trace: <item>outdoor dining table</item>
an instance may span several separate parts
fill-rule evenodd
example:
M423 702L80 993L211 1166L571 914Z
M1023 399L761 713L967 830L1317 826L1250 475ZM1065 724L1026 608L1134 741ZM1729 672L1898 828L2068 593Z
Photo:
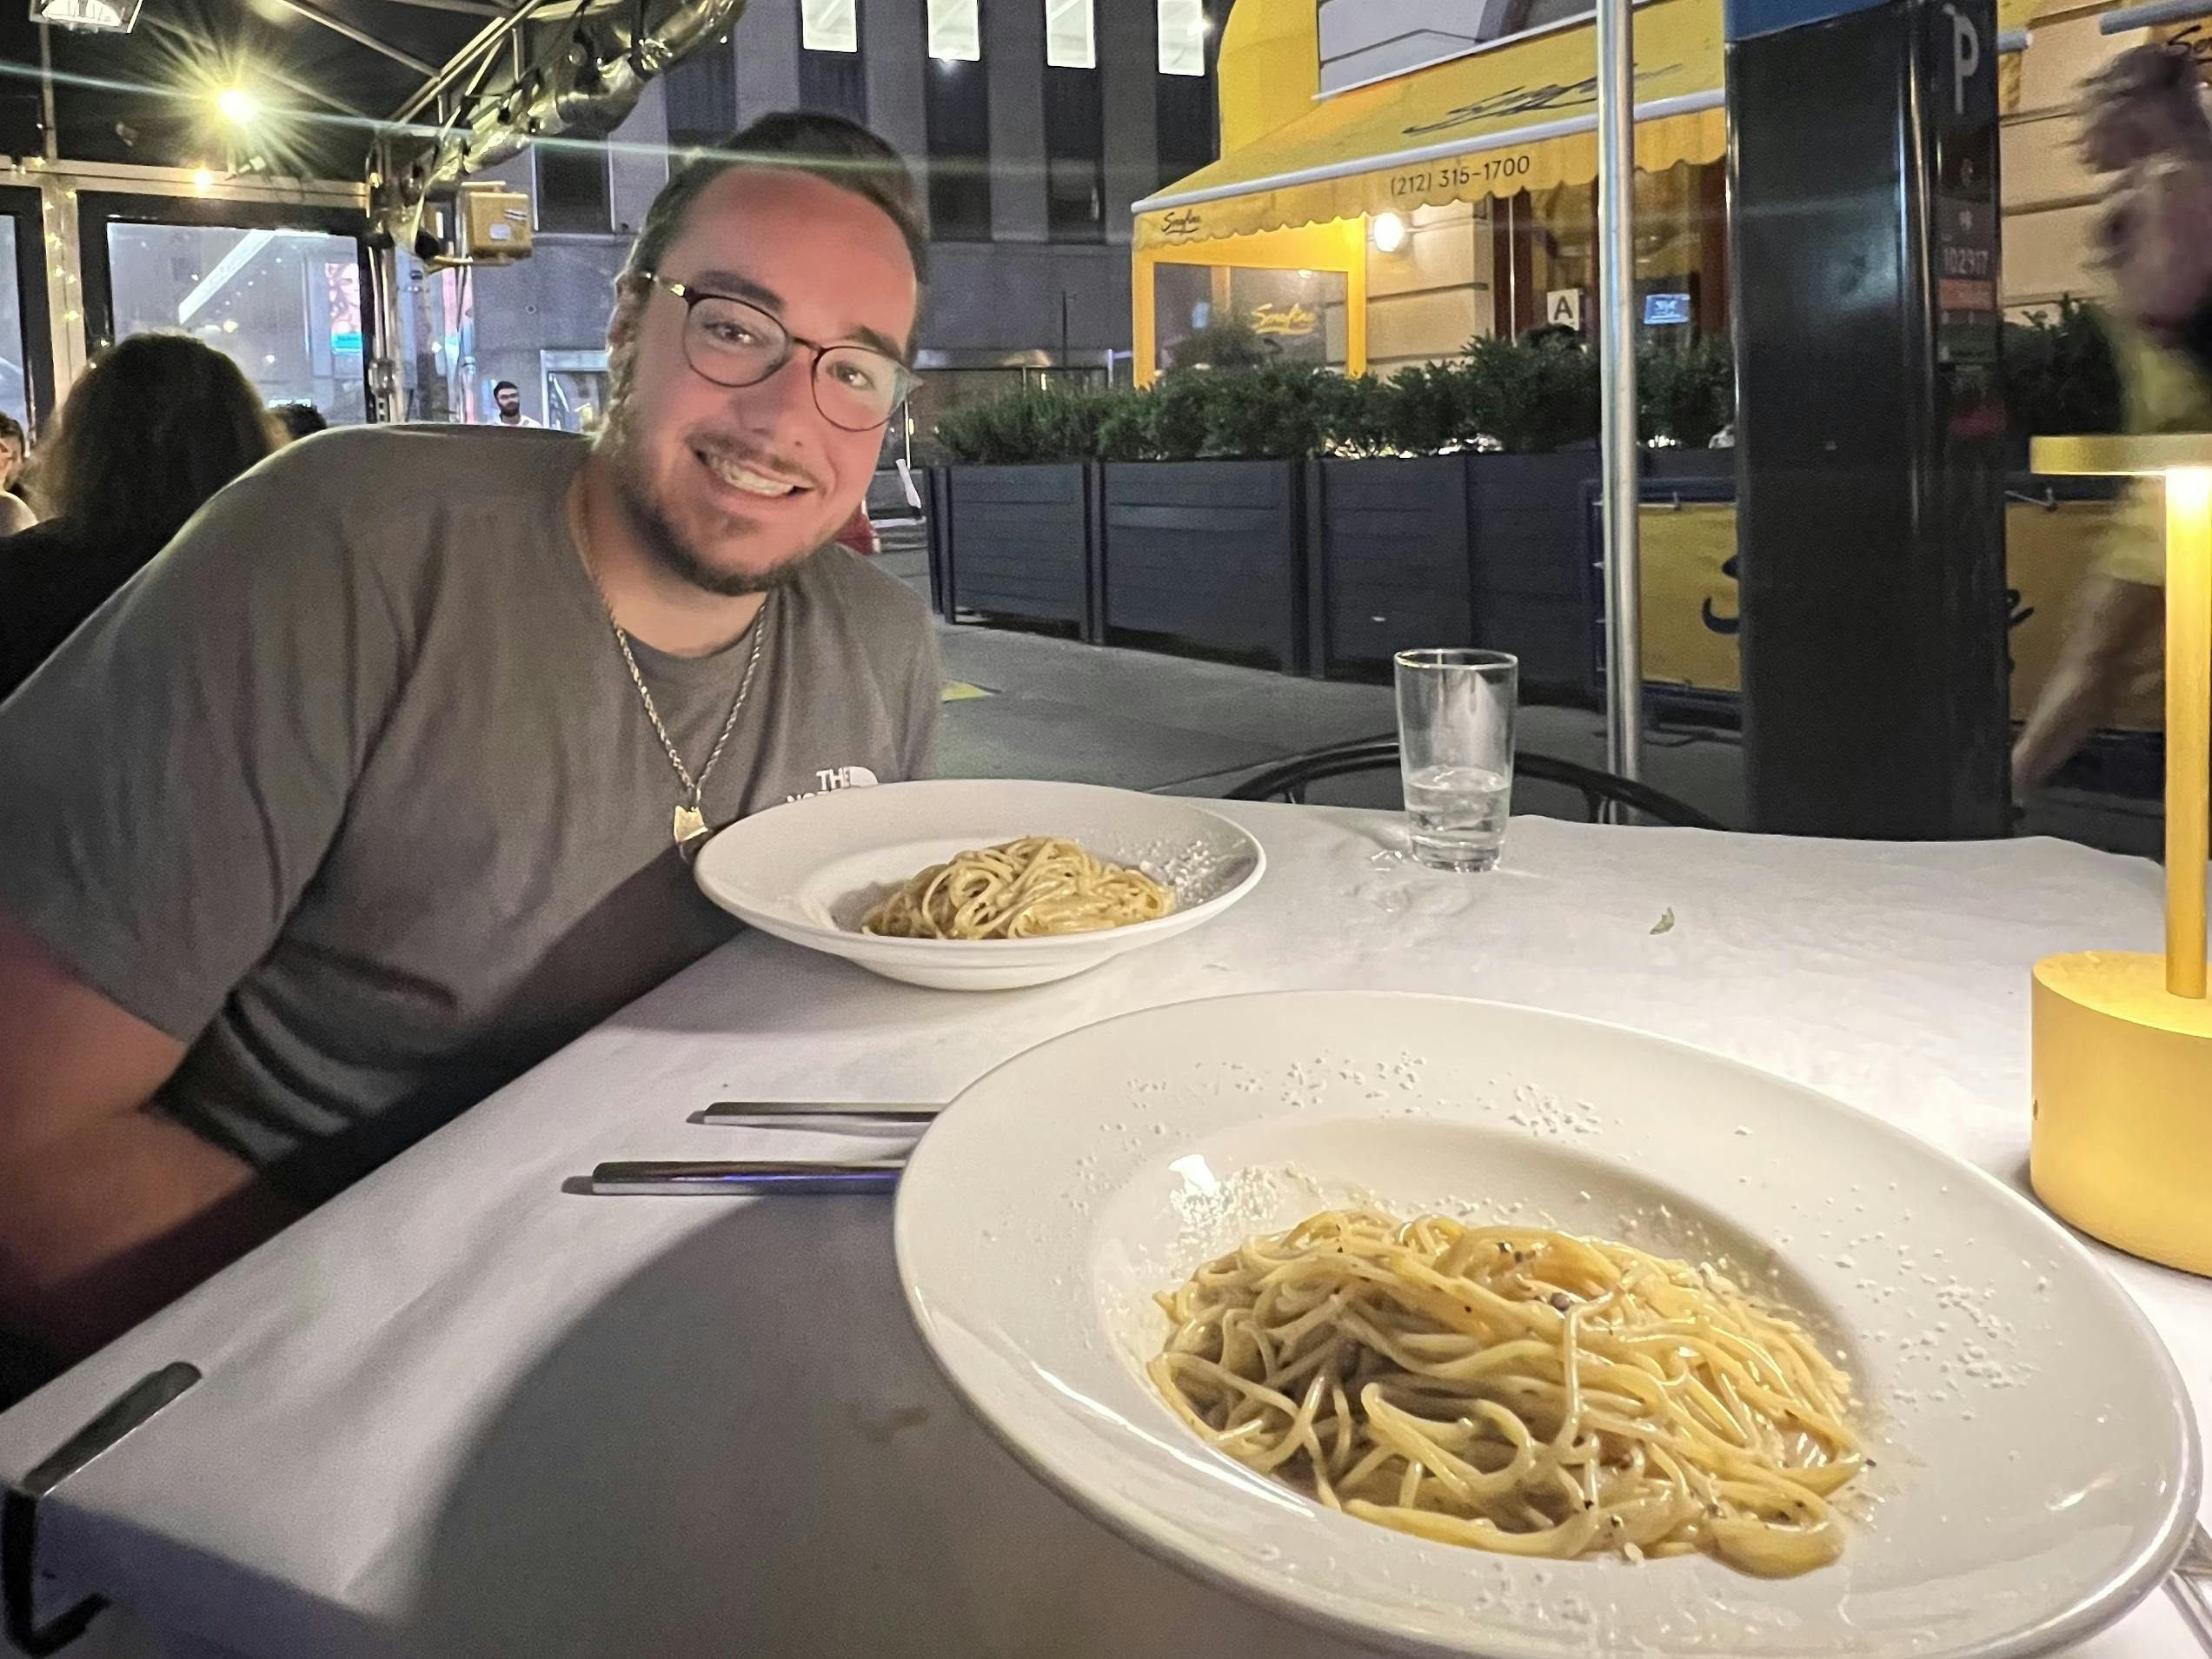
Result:
M17 1480L141 1377L182 1360L203 1379L46 1496L37 1509L41 1616L95 1592L114 1603L78 1650L281 1656L909 1655L1318 1659L1365 1650L1232 1599L1106 1531L1021 1467L948 1391L909 1323L894 1269L890 1198L595 1196L579 1180L602 1159L849 1156L872 1143L694 1124L688 1118L721 1098L939 1101L1038 1042L1128 1010L1280 988L1393 989L1486 998L1596 1017L1700 1045L1830 1092L2026 1190L2030 964L2054 951L2159 947L2161 879L2153 865L2051 840L1919 845L1848 843L1515 819L1500 869L1471 878L1410 864L1393 814L1227 803L1267 851L1264 882L1218 922L1055 985L981 995L918 990L758 934L737 938L0 1417L0 1475ZM2202 1419L2212 1403L2212 1283L2098 1251L2172 1349ZM2175 1610L2156 1596L2076 1654L2161 1659L2193 1650Z

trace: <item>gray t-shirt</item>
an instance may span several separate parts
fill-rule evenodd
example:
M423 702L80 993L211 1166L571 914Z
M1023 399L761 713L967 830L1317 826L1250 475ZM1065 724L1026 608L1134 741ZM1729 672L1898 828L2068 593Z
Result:
M699 894L671 837L681 786L644 712L564 520L564 494L588 448L569 435L452 428L333 430L289 448L223 491L0 709L0 905L116 1004L191 1046L156 1108L265 1170L279 1186L310 1201L329 1194L731 935L738 925ZM895 578L832 546L767 600L762 657L747 705L704 793L710 825L827 789L925 775L930 768L940 686L925 606ZM752 634L706 659L676 659L636 644L637 660L678 748L695 772L725 720L753 643Z

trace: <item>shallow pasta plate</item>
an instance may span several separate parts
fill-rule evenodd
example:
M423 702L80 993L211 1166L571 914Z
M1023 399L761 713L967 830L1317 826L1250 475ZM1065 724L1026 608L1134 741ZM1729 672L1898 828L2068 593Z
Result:
M2195 1425L2172 1361L2135 1307L2068 1232L2000 1184L1871 1117L1737 1062L1624 1029L1530 1009L1434 997L1319 992L1242 997L1158 1007L1068 1034L1015 1058L965 1091L922 1139L898 1193L895 1242L908 1305L937 1361L981 1418L1030 1467L1135 1543L1242 1596L1402 1651L1527 1659L1627 1653L1767 1659L1993 1659L2049 1652L2113 1621L2156 1585L2182 1546L2201 1480ZM1143 1374L1167 1326L1150 1297L1250 1234L1362 1201L1398 1211L1538 1224L1717 1265L1797 1314L1853 1376L1873 1461L1840 1561L1793 1579L1758 1580L1707 1559L1530 1561L1425 1542L1338 1514L1212 1450L1172 1415Z
M780 806L722 829L701 851L694 872L703 892L721 906L775 937L845 959L889 979L939 989L993 990L1041 984L1066 978L1206 923L1250 892L1264 873L1265 858L1257 840L1238 825L1191 800L1073 783L1030 780L943 780L831 791ZM876 900L925 867L965 850L1035 835L1065 838L1111 861L1143 869L1174 891L1178 906L1165 918L1097 932L1013 940L949 940L880 938L860 932L860 919Z

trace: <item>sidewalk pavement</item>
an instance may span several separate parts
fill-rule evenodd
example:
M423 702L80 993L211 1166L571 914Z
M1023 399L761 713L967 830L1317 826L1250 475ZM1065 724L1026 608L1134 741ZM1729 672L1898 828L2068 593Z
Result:
M1033 633L939 623L947 684L940 765L945 775L1053 778L1217 796L1265 766L1314 747L1394 732L1393 693L1388 686L1318 681L1232 666L1109 647ZM1745 825L1741 740L1737 733L1663 725L1647 729L1644 780L1733 827ZM2114 851L2157 857L2163 830L2158 802L2049 790L2031 801L2020 833L2054 835ZM1601 768L1606 764L1603 716L1588 710L1529 706L1520 712L1518 747ZM1384 771L1328 781L1313 789L1314 800L1395 808L1400 802L1395 773ZM1561 787L1524 783L1516 790L1514 810L1578 819L1584 814L1580 796ZM913 530L895 525L886 530L885 567L926 591L924 560Z

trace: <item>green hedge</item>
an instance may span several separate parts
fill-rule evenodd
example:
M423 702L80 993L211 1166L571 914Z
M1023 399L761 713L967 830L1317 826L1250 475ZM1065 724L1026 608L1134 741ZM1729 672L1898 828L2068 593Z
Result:
M1600 392L1596 356L1574 343L1477 339L1461 361L1410 368L1387 379L1348 377L1316 367L1274 362L1259 365L1178 368L1148 388L1109 391L1035 388L954 408L940 420L934 440L955 461L977 463L1432 455L1473 448L1540 454L1596 438ZM1733 408L1726 349L1717 345L1646 351L1641 373L1664 395L1646 404L1647 436L1702 446L1726 422Z
M2005 324L2003 350L2005 399L2009 427L2016 435L2107 434L2122 429L2122 402L2117 367L2106 329L2096 308L2069 297L2060 299L2056 313L2031 312L2025 322Z
M1474 339L1461 360L1406 368L1386 379L1347 377L1312 366L1244 361L1236 330L1226 324L1208 338L1221 363L1172 368L1148 390L1031 389L953 409L939 421L935 441L954 461L980 463L1437 455L1470 448L1544 454L1597 437L1599 390L1597 355L1571 341ZM2107 337L2093 308L2064 299L2056 311L2005 325L2005 400L2015 434L2116 431L2122 415L2118 377ZM1679 346L1646 347L1639 355L1640 426L1644 441L1703 448L1734 420L1733 366L1726 341L1710 337Z

